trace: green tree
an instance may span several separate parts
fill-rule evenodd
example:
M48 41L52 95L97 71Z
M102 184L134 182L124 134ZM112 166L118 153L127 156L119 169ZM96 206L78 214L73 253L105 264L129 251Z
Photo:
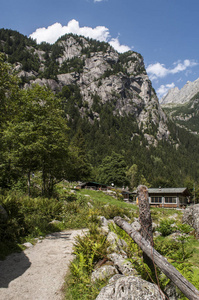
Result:
M134 164L127 170L126 175L129 181L130 189L132 189L132 190L136 188L138 186L139 182L138 166L135 164Z
M11 67L8 63L5 62L5 58L3 54L0 53L0 128L7 120L12 119L13 114L16 114L16 109L17 109L16 105L19 93L19 80L13 73Z
M43 193L52 193L54 185L60 180L67 177L68 149L67 133L68 129L66 121L63 117L60 100L47 88L38 86L35 86L27 90L21 91L21 110L12 121L8 122L2 136L5 152L4 158L6 163L9 164L11 169L16 171L22 176L27 173L28 185L30 188L30 174L36 170L42 172L42 187Z
M117 153L113 152L112 152L111 156L108 156L104 158L98 170L98 180L102 183L108 184L112 184L112 183L116 186L123 186L127 184L126 171L126 164L123 156Z
M139 184L142 185L144 185L148 187L149 189L151 186L149 182L148 182L144 176L145 175L141 175L140 178Z
M68 176L69 180L78 181L78 180L83 181L84 181L88 180L91 174L92 169L91 165L88 160L87 150L86 149L85 140L83 136L82 130L79 128L76 133L71 142L69 147L70 155L70 173Z
M4 160L5 151L4 146L2 140L2 135L3 129L7 127L7 122L11 121L17 113L20 108L17 103L18 103L19 93L19 80L13 73L10 65L6 61L5 63L5 58L3 54L0 54L0 185L5 187L8 183L10 177L11 176L7 175L11 173L10 165L9 163L5 165Z

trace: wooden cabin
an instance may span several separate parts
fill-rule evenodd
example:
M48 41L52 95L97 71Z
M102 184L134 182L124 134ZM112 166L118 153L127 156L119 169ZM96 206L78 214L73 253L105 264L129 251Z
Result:
M122 190L121 193L124 199L124 201L131 201L131 198L130 198L132 194L132 193L126 190Z
M155 207L174 208L181 208L185 207L189 204L190 200L190 194L187 188L149 188L148 191L149 200L150 206ZM138 199L136 201L138 204Z
M79 184L76 188L79 189L85 189L98 190L107 191L108 187L107 185L95 182L87 182Z

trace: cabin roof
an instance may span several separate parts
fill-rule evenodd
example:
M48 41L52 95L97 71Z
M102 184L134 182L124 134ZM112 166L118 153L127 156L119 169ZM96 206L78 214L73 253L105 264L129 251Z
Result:
M151 194L156 194L160 195L167 194L183 194L185 196L190 196L190 194L186 187L182 187L184 188L149 188L148 191L149 196ZM132 193L137 194L137 190Z
M159 194L186 194L188 195L189 193L187 189L188 188L182 187L184 188L149 188L148 191L149 194L154 194L152 193Z
M105 184L100 183L96 182L92 182L91 181L87 182L84 182L77 185L81 187L88 185L102 186L107 187L107 185Z

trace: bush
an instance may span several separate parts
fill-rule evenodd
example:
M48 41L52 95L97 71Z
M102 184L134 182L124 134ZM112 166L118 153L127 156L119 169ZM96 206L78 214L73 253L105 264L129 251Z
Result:
M101 214L107 219L112 219L116 216L119 216L124 217L125 215L131 218L132 217L132 213L127 209L122 208L114 205L106 205L101 208Z
M169 235L173 233L176 229L176 227L172 227L171 225L175 222L172 220L165 220L167 219L161 221L159 226L157 227L157 231L159 231L164 237Z
M67 279L68 284L66 292L66 299L76 300L83 299L95 299L100 290L105 282L101 281L92 284L90 276L93 270L96 263L100 260L106 257L107 253L108 242L106 241L106 237L98 232L97 227L95 227L95 230L91 230L89 234L82 237L78 236L76 237L76 241L74 247L74 253L76 256L75 260L71 263L70 270L70 275Z

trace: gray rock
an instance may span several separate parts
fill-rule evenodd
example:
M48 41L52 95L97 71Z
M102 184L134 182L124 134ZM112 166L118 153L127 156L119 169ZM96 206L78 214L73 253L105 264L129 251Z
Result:
M160 232L156 231L153 233L153 237L157 237L162 235Z
M179 215L175 213L175 214L172 215L167 218L172 219L177 220L178 216Z
M153 222L152 223L152 229L154 232L159 225Z
M62 221L54 220L48 223L53 225L54 223L54 225L62 223L60 222Z
M92 273L91 277L91 281L94 282L97 280L102 280L114 275L118 273L118 271L115 266L107 265L105 265L101 267L93 272Z
M27 242L22 245L26 247L26 248L30 248L34 246L29 242Z
M0 205L0 223L3 223L7 221L8 217L8 215L6 211L3 207L4 206Z
M89 202L87 202L88 206L88 207L93 208L93 205Z
M199 204L197 204L192 206L191 206L185 209L183 215L183 223L187 224L191 226L195 229L197 238L199 238Z
M108 259L110 259L114 264L117 268L121 274L126 275L138 275L137 271L134 268L131 262L130 262L121 255L116 253L112 253L112 254L107 255Z
M100 221L102 226L107 226L108 224L108 223L107 219L103 216L98 216L98 218Z
M128 246L126 242L122 239L119 239L117 235L113 232L109 232L107 236L107 240L110 244L109 250L116 251L116 252L120 252L121 250L125 250Z
M178 237L179 238L183 236L187 236L187 235L178 231L176 232L175 232L169 235L168 238L173 240L174 241L178 241Z
M180 295L179 294L177 291L176 287L171 281L166 287L164 291L165 293L169 299L170 300L178 300Z
M118 274L117 276L116 274L117 278L115 281L110 280L112 281L107 286L103 288L97 297L96 300L165 300L165 296L160 292L159 288L155 285L146 281L145 281L140 278L132 276L120 276L118 279Z
M99 229L102 234L107 236L110 231L108 226L101 226Z

